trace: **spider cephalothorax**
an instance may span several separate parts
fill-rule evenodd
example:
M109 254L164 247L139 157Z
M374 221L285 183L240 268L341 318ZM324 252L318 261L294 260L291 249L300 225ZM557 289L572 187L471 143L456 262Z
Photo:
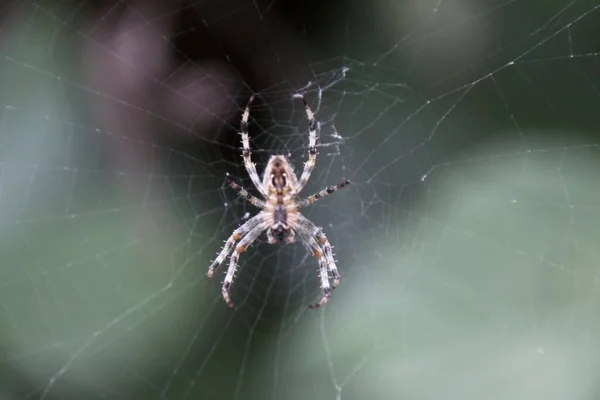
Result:
M249 107L255 96L251 96L243 114L240 132L242 139L244 164L254 185L264 200L254 197L232 180L228 180L228 184L241 196L257 207L262 209L258 214L236 229L226 242L222 250L211 264L207 275L210 280L215 270L231 251L230 264L222 288L222 295L229 306L234 307L229 295L229 289L232 283L240 254L266 229L269 243L274 244L278 242L293 243L297 235L318 260L323 295L319 302L309 307L314 308L324 305L331 296L331 290L338 286L341 276L337 269L330 244L321 229L299 213L297 209L311 204L349 184L349 180L343 180L339 185L331 186L298 202L296 198L305 186L314 168L317 154L316 147L316 135L317 125L310 107L302 96L309 123L309 141L308 150L309 156L301 176L297 178L292 166L284 155L274 155L269 159L261 182L256 170L255 165L251 160L251 153L248 132ZM333 285L329 285L329 272L333 277ZM234 244L239 241L238 245L234 248Z

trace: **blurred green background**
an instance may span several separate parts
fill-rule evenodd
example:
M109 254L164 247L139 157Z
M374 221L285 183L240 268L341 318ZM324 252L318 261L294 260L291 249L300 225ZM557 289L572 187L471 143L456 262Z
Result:
M590 1L481 1L427 0L348 2L229 0L221 2L135 1L12 2L0 14L0 399L598 399L599 391L600 268L598 264L600 113L600 4ZM258 95L250 116L253 157L260 174L270 154L285 154L300 171L306 156L307 124L302 104L293 94L305 93L319 120L319 157L305 195L348 178L354 184L306 209L305 215L322 227L333 245L343 281L327 306L314 312L306 308L320 297L316 260L299 244L272 247L263 236L243 255L231 295L238 308L228 309L219 295L225 264L211 284L204 277L209 264L233 230L258 210L240 200L225 184L226 173L252 190L242 163L238 128L243 106L252 92Z

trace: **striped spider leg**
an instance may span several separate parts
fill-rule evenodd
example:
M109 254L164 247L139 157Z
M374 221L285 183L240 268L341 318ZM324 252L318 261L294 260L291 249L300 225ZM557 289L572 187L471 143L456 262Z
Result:
M345 187L350 184L350 180L344 179L342 182L336 185L328 187L304 199L297 202L298 209L310 205L314 203L320 199L325 197Z
M302 236L306 237L305 242L312 250L315 257L319 261L320 269L321 286L323 291L323 296L318 302L309 306L312 309L320 307L327 303L331 295L331 291L339 286L341 276L335 263L332 247L322 230L305 217L298 213L298 229ZM329 271L333 278L333 283L330 287L329 280Z
M309 134L308 155L308 159L304 165L304 169L300 178L294 188L296 193L296 194L300 193L307 183L316 164L317 152L316 146L317 132L317 123L310 107L304 97L302 95L301 99L303 102L308 121Z

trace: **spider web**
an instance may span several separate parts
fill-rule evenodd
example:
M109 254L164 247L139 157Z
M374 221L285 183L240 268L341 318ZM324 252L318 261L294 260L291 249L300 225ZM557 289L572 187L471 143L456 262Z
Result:
M398 399L592 399L597 395L600 270L598 266L600 106L600 5L597 1L453 0L390 2L277 2L238 0L215 2L81 2L14 2L2 8L0 153L0 398L14 399L211 399ZM343 280L327 306L314 312L306 308L320 297L317 262L301 245L271 246L263 236L242 256L231 294L237 309L226 308L219 291L227 265L221 267L212 283L205 281L208 265L232 231L257 211L224 184L227 174L255 194L242 162L238 129L242 109L251 92L257 94L249 125L254 159L260 174L270 154L286 154L299 170L306 159L307 123L301 102L294 95L304 93L319 120L319 156L305 195L348 178L353 184L306 209L304 215L323 228L334 248Z

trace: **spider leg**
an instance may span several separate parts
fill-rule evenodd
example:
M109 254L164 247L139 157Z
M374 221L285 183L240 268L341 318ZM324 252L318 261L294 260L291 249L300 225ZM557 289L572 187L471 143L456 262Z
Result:
M308 159L304 165L304 169L302 174L298 182L296 189L296 193L299 193L304 187L308 181L316 163L317 152L316 145L317 124L315 119L314 114L311 109L304 97L302 96L301 98L304 104L306 113L308 119L309 127L309 136L308 155Z
M212 263L209 268L207 275L209 281L211 280L215 270L224 260L231 251L236 241L240 240L241 238L253 229L260 223L261 219L261 215L259 214L249 220L245 223L237 228L227 240L221 251L216 258Z
M253 205L259 208L265 208L265 202L259 199L252 195L246 190L231 179L226 179L229 186L237 192L239 196L243 198L249 202Z
M243 153L242 151L245 167L255 187L262 195L266 197L266 192L258 175L255 164L252 162L251 157L250 142L248 130L248 121L250 110L250 106L254 99L254 95L252 95L249 100L245 108L240 125L240 134L242 137L242 145Z
M314 203L318 200L331 194L345 187L350 184L349 180L344 179L342 182L336 185L327 187L319 192L312 195L296 203L298 208L304 207L310 205Z
M333 283L331 287L332 290L337 288L340 282L341 276L336 266L331 245L322 230L316 226L308 219L300 214L297 215L300 230L307 232L310 237L315 238L317 242L321 245L323 252L324 263L328 271L330 271L333 277ZM326 303L329 298L325 292L325 287L324 289L324 296L320 301L311 307L312 308L318 307ZM323 282L323 276L321 273L321 278Z
M341 276L338 270L333 256L332 247L325 235L318 227L316 235L318 242L322 244L327 265L333 276L333 280L332 289L336 289L339 285L341 278Z
M265 224L261 224L251 229L241 240L233 252L230 258L230 264L222 286L222 295L227 305L233 309L234 305L229 296L229 289L233 281L237 266L240 254L246 250L249 245L251 245L266 228Z
M329 282L328 270L327 263L321 248L313 236L305 236L304 241L306 246L309 247L315 257L318 261L319 265L319 270L321 281L321 286L323 291L323 295L319 302L307 306L311 309L317 308L327 303L331 296L331 288Z

